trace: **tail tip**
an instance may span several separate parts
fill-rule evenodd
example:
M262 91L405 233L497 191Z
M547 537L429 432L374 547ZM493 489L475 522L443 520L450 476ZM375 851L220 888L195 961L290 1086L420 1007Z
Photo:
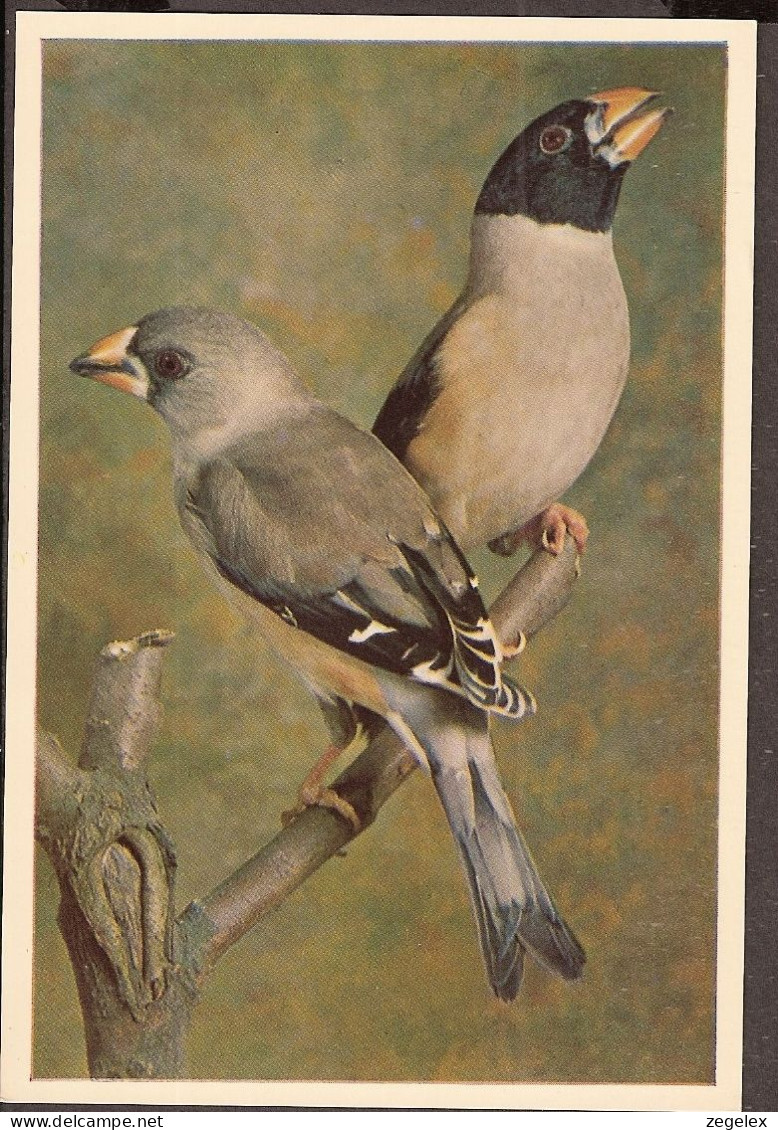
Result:
M578 946L578 952L574 953L559 954L553 964L536 953L533 954L541 968L568 983L580 983L584 978L586 956L583 950ZM505 1005L513 1003L518 996L523 980L523 960L518 969L514 969L510 977L503 981L494 976L490 976L490 986L495 998Z

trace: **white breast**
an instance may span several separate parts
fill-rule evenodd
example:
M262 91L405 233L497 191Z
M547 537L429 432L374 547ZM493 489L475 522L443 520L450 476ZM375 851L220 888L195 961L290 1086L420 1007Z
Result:
M470 274L465 294L466 310L446 335L437 359L442 388L418 436L409 447L406 462L464 548L478 545L524 524L570 487L596 452L619 400L626 379L629 357L629 321L625 295L613 253L610 233L590 233L565 225L540 225L526 217L476 216L473 224Z

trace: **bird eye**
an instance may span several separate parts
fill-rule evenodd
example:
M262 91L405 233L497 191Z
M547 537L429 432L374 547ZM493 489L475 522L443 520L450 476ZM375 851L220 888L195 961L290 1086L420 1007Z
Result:
M188 366L185 360L177 351L170 349L164 349L157 353L154 359L154 366L157 374L162 378L170 380L178 379L184 376L188 370Z
M542 132L539 141L540 147L543 152L549 154L555 154L560 152L568 147L572 139L572 133L570 129L560 125L547 126Z

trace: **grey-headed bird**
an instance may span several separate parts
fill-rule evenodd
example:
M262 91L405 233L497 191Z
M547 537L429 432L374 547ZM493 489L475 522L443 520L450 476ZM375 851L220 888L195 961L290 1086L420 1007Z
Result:
M467 880L489 984L500 999L513 1000L521 982L525 949L547 969L567 979L579 978L586 957L542 884L500 783L489 732L490 713L517 719L534 712L532 696L501 674L502 652L466 560L416 482L379 441L318 401L297 377L284 357L258 329L234 317L205 309L175 308L159 311L102 340L70 364L74 371L147 400L168 424L172 443L175 499L182 524L210 576L235 599L279 655L290 663L327 710L339 714L341 700L384 718L431 776L455 839Z
M479 195L472 224L469 274L462 294L427 337L391 391L372 429L418 480L459 545L466 551L487 543L497 552L511 554L525 538L558 553L568 529L582 552L589 532L584 517L557 501L588 465L600 444L619 401L627 376L630 347L628 307L612 244L612 226L624 173L662 126L670 111L655 107L655 94L639 88L622 88L563 103L536 119L514 139L492 168Z

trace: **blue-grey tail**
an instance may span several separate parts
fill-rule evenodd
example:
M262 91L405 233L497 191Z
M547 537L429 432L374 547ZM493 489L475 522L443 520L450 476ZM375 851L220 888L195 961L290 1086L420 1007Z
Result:
M490 735L488 714L465 699L384 673L380 678L386 697L396 713L387 718L410 747L414 741L425 757L459 851L478 928L480 945L491 988L498 997L507 1001L514 999L521 984L525 951L549 971L571 981L580 978L585 961L583 949L554 906L516 824L512 810L500 783Z
M468 765L474 812L473 826L454 833L468 882L483 957L490 983L496 996L507 1001L514 1000L521 983L525 950L548 971L569 980L582 977L586 954L574 934L561 917L541 880L526 844L514 821L508 801L491 766L471 760ZM451 808L462 803L450 795L447 782L438 790L453 829Z

